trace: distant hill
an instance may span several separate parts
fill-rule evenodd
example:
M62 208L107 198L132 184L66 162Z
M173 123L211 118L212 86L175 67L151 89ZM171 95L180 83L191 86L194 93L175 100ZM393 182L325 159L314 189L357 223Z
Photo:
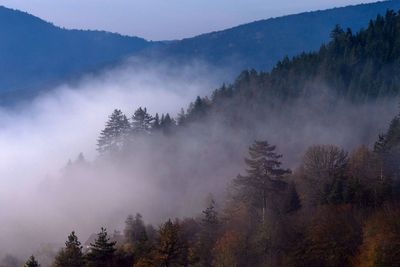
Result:
M45 90L63 81L73 80L83 74L112 66L129 56L140 55L147 60L180 62L200 59L211 65L230 67L235 75L244 69L254 68L258 70L269 70L286 55L293 56L305 51L317 51L321 45L329 40L330 33L337 23L344 28L350 27L355 32L367 26L369 21L379 14L384 14L389 9L400 10L400 0L396 0L304 13L258 21L225 30L176 41L162 42L150 42L138 37L131 37L100 31L69 30L61 28L21 11L0 7L0 105L24 97L29 97L41 90Z
M269 70L281 59L286 55L294 56L304 51L317 51L322 43L329 41L330 33L337 23L344 28L350 27L354 32L368 26L368 22L379 14L384 15L388 9L400 10L400 1L396 0L336 8L322 11L310 12L258 21L221 31L205 34L192 38L184 39L164 47L155 52L158 57L167 57L173 59L181 59L185 60L198 59L217 65L228 65L238 72L243 69L254 68L260 70Z
M36 17L20 11L0 7L0 92L5 93L10 91L21 90L27 91L48 86L58 81L71 78L75 75L100 68L133 54L153 44L141 38L124 36L117 34L99 31L68 30L57 27Z

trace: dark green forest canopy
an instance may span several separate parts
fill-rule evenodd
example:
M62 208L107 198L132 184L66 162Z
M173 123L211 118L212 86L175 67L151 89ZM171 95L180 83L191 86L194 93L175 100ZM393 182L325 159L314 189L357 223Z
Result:
M242 72L233 84L219 88L213 93L212 102L216 103L224 99L233 98L240 98L239 102L253 101L253 103L268 103L270 99L276 100L287 101L301 97L309 97L316 93L320 94L327 93L335 97L338 96L355 101L373 100L379 97L392 97L398 95L400 88L400 14L389 10L384 17L378 16L375 21L370 22L368 28L357 33L353 33L350 29L344 30L338 25L333 30L331 34L332 39L327 45L322 45L319 51L314 53L303 53L290 59L286 57L277 63L271 72L258 72L254 70L247 70Z

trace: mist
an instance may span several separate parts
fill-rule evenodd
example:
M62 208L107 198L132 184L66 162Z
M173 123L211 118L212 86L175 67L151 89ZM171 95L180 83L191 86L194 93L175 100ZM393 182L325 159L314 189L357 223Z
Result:
M170 136L159 135L148 138L137 138L129 151L119 158L99 158L96 149L96 140L108 117L116 107L130 116L138 106L146 107L151 114L168 112L175 117L181 107L185 107L199 95L210 95L213 88L220 86L229 70L213 69L199 63L173 68L163 65L148 65L142 68L128 64L95 76L87 76L74 85L63 85L29 103L24 103L12 109L1 109L0 114L0 175L2 182L0 200L0 252L26 257L47 244L55 250L61 246L68 233L75 229L82 243L102 226L107 227L111 233L114 229L122 230L126 216L138 212L143 214L145 221L156 225L168 218L194 216L200 213L207 195L211 192L221 203L232 178L244 170L243 159L246 155L247 148L255 139L266 140L278 146L278 151L284 155L283 162L288 167L296 169L307 146L318 144L335 144L349 150L361 144L372 145L379 133L385 130L390 120L396 113L396 99L384 99L371 102L356 104L341 100L322 84L315 85L306 101L302 98L283 108L270 109L261 117L255 117L251 110L245 111L244 107L236 107L244 111L242 119L246 120L249 127L238 129L226 126L223 116L209 117L205 123L194 124ZM81 151L85 157L84 161L76 160ZM70 158L72 165L66 166Z
M69 159L75 160L81 151L89 162L97 157L96 146L97 138L111 112L118 108L131 115L138 106L145 106L151 112L175 114L197 95L204 95L222 82L218 72L211 72L202 63L194 63L175 70L170 69L167 65L157 65L137 67L138 62L132 60L124 65L100 74L86 76L74 84L62 85L48 93L42 94L30 102L21 103L14 108L0 108L0 176L2 186L0 188L0 233L3 238L0 247L0 252L26 256L45 243L52 242L63 242L66 233L75 228L79 233L78 220L85 220L97 230L96 226L103 223L87 216L84 202L74 203L74 208L82 211L79 218L67 218L59 204L62 202L66 203L75 197L73 194L54 199L50 192L44 187L58 180ZM70 183L67 187L79 186L79 183ZM122 223L125 218L118 218ZM113 185L118 183L113 179ZM89 194L83 197L90 198ZM116 191L113 195L120 194ZM117 200L112 201L117 204Z

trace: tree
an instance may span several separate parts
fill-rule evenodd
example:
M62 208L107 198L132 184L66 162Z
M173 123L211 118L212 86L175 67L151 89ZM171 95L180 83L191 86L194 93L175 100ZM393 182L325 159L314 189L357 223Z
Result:
M295 185L292 181L289 185L287 194L286 199L284 205L284 212L287 213L291 213L295 211L300 209L302 205L301 202L300 198Z
M132 117L131 127L134 134L149 134L151 131L152 127L152 123L154 119L150 114L149 115L146 108L142 109L140 106L134 113Z
M24 266L27 267L39 267L41 266L37 261L33 255L32 255L25 264Z
M344 202L344 184L345 172L348 160L346 151L332 145L317 145L309 148L306 152L303 159L303 167L306 179L310 184L313 191L311 194L311 198L318 204L338 204Z
M162 130L164 134L169 134L174 126L176 126L176 124L175 120L171 118L169 114L168 113L164 116L163 114L160 124L160 127Z
M186 116L185 111L182 107L179 113L178 112L177 122L178 126L183 126L185 123L187 114Z
M177 221L173 223L171 220L169 220L161 226L159 230L159 237L157 249L157 254L156 258L162 267L181 266L183 262L186 262L185 256L187 256L187 247L181 236L181 228L179 222Z
M77 236L76 236L74 231L68 236L68 240L65 243L65 248L61 249L61 250L56 257L53 266L56 267L79 267L84 266L84 262L81 243L78 240Z
M134 219L132 215L129 215L125 223L124 235L126 244L129 246L129 250L131 250L134 255L135 259L139 259L149 252L150 248L149 240L147 234L145 225L142 219L142 214L137 213Z
M273 194L281 192L285 189L287 184L283 179L284 175L289 174L290 170L280 168L282 163L278 160L283 156L275 152L276 147L271 145L266 141L255 141L249 148L249 152L250 158L245 158L245 162L248 167L246 176L238 175L234 182L234 183L245 196L243 197L252 198L256 195L257 201L261 201L262 213L262 220L265 221L265 215L267 207L267 199Z
M99 138L98 137L97 151L102 154L107 153L112 153L120 151L120 150L124 144L126 138L130 128L129 122L126 116L119 109L115 109L113 113L109 117L109 119L105 127L101 132Z
M90 244L90 249L87 255L88 266L99 267L108 267L112 266L113 259L114 255L116 242L114 241L110 241L106 229L102 227L100 232L99 232L94 244Z
M392 120L386 133L382 135L380 135L378 141L375 143L374 150L381 157L383 162L382 171L384 175L394 178L399 181L400 177L400 170L399 166L400 158L400 114Z
M159 115L157 112L156 114L153 121L152 126L151 126L153 130L158 130L160 127L160 120Z
M200 228L198 235L198 241L196 245L196 253L199 259L200 264L205 267L212 266L213 261L213 257L212 250L213 249L217 239L220 226L220 223L218 218L218 214L216 210L216 206L215 199L211 198L207 207L204 211L202 211L203 215L201 219Z

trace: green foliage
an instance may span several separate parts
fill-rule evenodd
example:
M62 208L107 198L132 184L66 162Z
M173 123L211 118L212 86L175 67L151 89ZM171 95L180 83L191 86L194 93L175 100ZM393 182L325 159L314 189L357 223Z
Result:
M286 188L287 184L283 179L284 175L289 174L290 170L283 169L280 167L282 163L278 160L283 157L275 152L276 147L271 145L265 141L255 141L253 145L249 147L249 152L250 158L245 158L245 162L248 167L246 176L238 175L233 184L238 188L239 194L244 198L251 201L255 201L256 205L262 208L263 214L263 220L264 220L267 204L267 199L270 199L274 194L282 192Z
M116 250L115 246L117 242L113 241L110 241L110 239L105 228L101 228L101 230L98 234L94 244L90 244L90 248L87 256L87 260L88 266L99 267L108 267L112 266L113 262L114 254Z
M154 118L148 113L146 108L139 107L134 113L131 120L131 128L133 133L136 134L141 134L141 135L145 134L149 134L152 128L152 123L153 125Z
M129 132L130 128L129 122L126 116L122 112L121 110L115 109L113 113L110 116L107 122L104 130L102 130L98 139L97 149L101 154L108 153L114 153L120 151L120 150L124 144L126 138Z
M68 237L68 239L65 244L65 248L61 249L57 256L56 257L53 266L56 267L80 267L84 266L84 262L81 243L78 240L77 236L76 236L74 230Z

